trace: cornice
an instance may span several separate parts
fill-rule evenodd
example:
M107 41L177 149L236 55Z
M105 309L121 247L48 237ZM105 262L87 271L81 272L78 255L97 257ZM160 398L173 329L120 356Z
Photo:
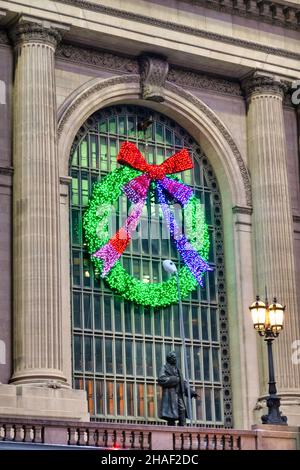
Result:
M139 68L138 59L126 57L93 49L89 49L66 43L61 43L56 50L56 57L57 59L81 65L109 70L124 74L139 74ZM242 92L238 82L232 81L195 72L170 66L166 81L177 84L181 86L191 88L209 91L215 93L233 96L241 96Z
M272 0L193 0L194 2L208 9L267 23L269 24L299 31L300 29L300 8L296 7L288 6L279 1ZM184 32L192 31L192 34L197 34L197 29L192 28L139 14L106 6L102 4L96 3L86 0L57 0L57 2L74 6L80 8L94 11L126 19L133 20Z

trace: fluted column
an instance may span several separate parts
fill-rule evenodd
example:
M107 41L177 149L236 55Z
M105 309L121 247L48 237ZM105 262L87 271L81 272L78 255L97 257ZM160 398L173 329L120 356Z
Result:
M295 270L293 242L293 224L287 170L286 145L283 112L283 100L284 86L277 78L256 73L243 83L247 95L248 107L247 123L249 164L252 182L253 204L253 252L255 267L255 288L263 300L265 296L265 285L267 288L270 301L275 294L280 303L286 304L286 319L283 332L275 342L275 356L276 376L279 392L282 396L291 397L299 395L300 383L300 368L292 363L291 356L292 351L291 346L293 341L299 338L300 322L297 310ZM264 370L264 384L262 393L266 393L267 371Z
M11 33L15 48L14 121L14 143L13 156L14 170L13 193L13 216L14 264L13 268L14 288L14 369L11 381L15 383L46 383L52 380L65 382L62 370L62 328L60 254L59 182L56 137L56 108L54 55L56 46L61 37L57 29L48 24L44 25L25 21L17 24Z

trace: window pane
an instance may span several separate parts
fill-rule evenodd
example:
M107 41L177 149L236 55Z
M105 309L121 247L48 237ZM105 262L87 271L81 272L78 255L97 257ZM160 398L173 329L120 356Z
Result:
M164 328L164 335L168 337L171 336L171 309L172 308L168 307L163 310Z
M203 340L207 340L209 339L208 330L208 325L207 312L207 308L201 308L201 313L202 331L202 338Z
M214 381L220 381L219 361L219 351L217 348L213 348L212 351L213 369L213 373Z
M118 382L117 383L117 414L122 416L125 414L124 411L124 383Z
M217 316L217 312L215 309L211 309L211 335L212 341L218 341L218 329Z
M137 383L137 412L138 416L144 416L144 384L142 383Z
M107 338L105 340L105 345L106 363L106 373L113 373L113 364L112 345L112 340Z
M154 313L155 332L155 335L160 336L161 336L161 312L159 310L155 310Z
M95 368L96 372L101 373L103 370L103 359L102 342L102 338L96 337L95 340L95 358L96 366Z
M156 343L155 346L156 364L156 372L157 376L159 376L160 370L163 364L162 359L162 344L160 343Z
M208 421L212 421L212 407L211 394L211 390L207 388L205 390L205 401L206 419Z
M135 304L134 308L135 326L135 333L141 334L140 333L142 332L141 319L141 309L137 306Z
M92 337L88 336L85 336L85 370L88 371L93 371L93 354L92 341Z
M154 393L154 385L147 385L147 401L148 413L148 417L154 417L155 415L155 406L154 402L155 398Z
M115 331L122 331L121 312L121 300L115 297L114 300L115 321Z
M127 375L132 375L133 373L132 348L132 341L130 340L126 340L126 346L125 344L126 350L126 369Z
M91 329L92 327L92 321L91 302L91 298L89 294L84 294L84 325L86 329Z
M103 381L98 380L97 379L95 383L96 393L96 413L100 415L100 414L104 414L104 400Z
M96 330L102 330L102 317L100 296L99 295L95 295L94 298L94 325Z
M145 335L150 335L152 334L152 330L151 313L149 308L144 307L144 321L145 331Z
M198 347L194 346L194 370L195 380L201 380L201 365L200 367L201 361L201 351L200 347Z
M131 306L128 302L124 302L124 313L125 327L125 331L129 333L133 332L132 331L131 311Z
M105 328L106 330L110 330L112 329L111 314L111 298L107 296L104 296L104 308L105 324Z
M147 341L146 346L146 356L145 360L146 364L146 370L147 376L153 376L153 364L152 347L152 343L148 343Z
M199 332L198 315L198 308L196 307L192 307L192 322L193 338L197 340L199 339Z
M123 359L122 340L118 339L115 341L115 345L116 363L116 373L119 374L124 374Z
M114 386L113 382L109 381L107 382L106 383L106 396L107 410L107 414L109 415L113 415L114 413L114 389L113 391Z
M78 335L74 335L74 366L75 370L79 370L79 371L83 369L83 361L82 342L82 337Z
M221 390L219 389L215 389L214 391L215 405L215 409L216 421L220 421L222 420L222 416L221 399Z
M75 292L73 295L73 323L75 328L81 328L82 325L81 320L81 296L80 294Z
M131 383L127 383L127 414L130 416L134 416L134 403L133 388L133 384Z
M204 380L210 381L210 349L206 347L204 348L203 349L203 362L204 376Z
M144 365L143 357L142 344L141 342L137 342L136 345L136 374L139 375L143 375L143 363Z

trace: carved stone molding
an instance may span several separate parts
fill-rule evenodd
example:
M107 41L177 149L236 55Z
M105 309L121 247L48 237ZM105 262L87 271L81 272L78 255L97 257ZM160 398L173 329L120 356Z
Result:
M141 94L143 99L159 102L164 101L164 94L163 90L169 68L167 60L165 58L148 54L150 55L143 55L139 57L140 71Z
M167 82L165 88L179 95L184 98L188 101L193 104L204 113L219 130L230 147L238 165L243 181L245 190L247 205L252 207L252 195L251 180L249 172L240 152L231 135L227 129L215 114L198 98L192 94L180 87L180 89L177 85Z
M242 96L242 91L239 83L232 81L214 77L192 71L185 70L173 67L171 67L168 74L167 79L170 82L183 86L194 88L207 90L212 91L215 93L228 94L232 96Z
M102 13L120 18L128 19L137 22L159 27L170 30L184 33L207 39L214 40L223 43L251 49L265 53L300 60L300 54L296 52L290 51L245 40L237 39L236 38L198 29L190 26L150 17L145 15L137 14L124 10L120 10L102 5L83 0L56 0L62 3L69 4L73 6ZM263 15L256 15L257 20L263 21ZM291 23L288 22L282 26L292 27ZM231 13L235 13L239 10L235 8ZM207 6L212 1L207 0ZM271 24L276 24L272 18ZM251 13L249 9L247 13ZM222 0L220 0L221 5Z
M114 85L126 83L126 82L131 83L137 83L140 79L139 75L130 75L124 76L114 77L108 80L104 80L98 83L93 87L88 89L77 97L74 101L71 106L69 106L65 111L64 108L59 116L58 130L57 132L59 137L62 133L65 125L68 120L72 114L78 107L81 103L87 99L91 95L97 93L102 90L108 87L113 87Z
M138 63L136 59L124 57L106 52L99 51L94 49L89 49L72 45L71 44L61 43L56 50L56 58L59 59L85 65L118 71L125 73L132 73L137 74L139 71Z
M26 43L40 43L49 45L55 48L62 38L61 33L57 29L50 27L46 27L40 24L35 23L31 22L20 22L14 25L12 29L10 30L9 35L15 46L17 47Z
M247 206L248 207L239 206L235 206L232 208L232 212L235 214L242 214L251 215L252 213L252 208Z
M269 94L278 95L283 98L284 95L287 90L287 85L283 81L278 78L274 76L264 74L260 72L254 72L252 75L246 78L242 82L242 88L247 98L248 99L255 95L260 95L265 93Z

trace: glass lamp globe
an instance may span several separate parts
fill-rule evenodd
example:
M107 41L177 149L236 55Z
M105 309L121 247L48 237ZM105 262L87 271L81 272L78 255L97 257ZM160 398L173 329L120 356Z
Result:
M259 331L264 331L265 329L266 322L267 318L267 308L266 304L262 301L260 301L259 296L257 296L256 301L252 303L250 307L249 308L251 312L254 328Z
M284 307L279 303L277 301L275 297L273 302L269 307L269 326L271 330L275 333L279 333L283 328L284 316L285 307Z

